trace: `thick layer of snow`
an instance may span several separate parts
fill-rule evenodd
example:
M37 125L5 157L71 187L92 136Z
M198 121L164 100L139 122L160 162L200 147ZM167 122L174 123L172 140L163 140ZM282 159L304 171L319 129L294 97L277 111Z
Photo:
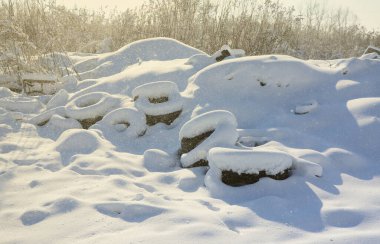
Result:
M75 68L81 73L81 77L85 79L90 78L96 78L108 76L118 73L129 66L143 62L155 60L163 61L188 58L196 54L203 54L201 51L169 38L153 38L134 42L112 53L101 54L76 64Z
M75 98L69 102L66 106L66 112L68 116L72 118L81 120L91 118L95 118L100 116L104 116L106 114L118 105L119 101L117 98L113 97L109 94L104 92L92 92L94 93L89 93Z
M244 173L249 174L259 174L260 171L265 171L269 175L275 175L283 172L288 169L292 168L292 162L293 160L291 156L285 153L271 148L266 148L242 149L228 148L217 147L210 149L208 154L207 159L211 168L216 167L221 170L232 171L240 174Z
M214 130L212 134L198 145L194 149L187 153L181 154L181 163L183 167L188 167L198 161L202 159L206 159L209 150L214 147L233 146L237 142L238 136L237 127L237 123L235 118L233 114L227 111L219 110L205 113L198 116L185 123L182 127L179 133L179 137L180 141L184 138L193 138L193 137L209 131Z
M121 132L101 121L88 130L53 128L73 121L64 114L67 103L55 109L63 111L45 112L49 122L43 127L24 122L44 112L49 96L28 98L41 102L41 109L15 112L0 106L0 221L1 243L149 243L153 240L157 243L247 243L258 242L313 243L317 241L323 243L376 243L380 239L379 222L380 151L379 94L380 60L367 57L320 61L316 60L305 61L286 56L277 55L240 58L208 63L207 55L178 42L159 39L139 42L131 48L112 53L96 55L71 54L82 80L64 88L69 92L69 103L75 99L96 92L106 92L119 101L112 110L136 107L132 98L132 89L149 82L168 80L175 82L184 100L183 113L171 126L160 124L148 127L144 135L134 138L124 135L128 130ZM228 110L234 114L238 125L238 146L248 150L268 147L285 153L293 157L292 175L282 182L264 178L255 184L241 187L231 187L221 182L219 169L212 167L208 172L206 167L186 169L179 167L180 128L195 116L214 110ZM294 113L296 107L312 100L319 102L317 108L302 116ZM24 101L24 97L12 95L13 102ZM158 48L161 42L174 48ZM188 135L196 135L189 127Z
M132 91L132 95L135 99L138 97L158 98L166 96L173 94L179 93L178 88L178 87L174 82L168 81L158 81L156 82L151 82L137 87Z

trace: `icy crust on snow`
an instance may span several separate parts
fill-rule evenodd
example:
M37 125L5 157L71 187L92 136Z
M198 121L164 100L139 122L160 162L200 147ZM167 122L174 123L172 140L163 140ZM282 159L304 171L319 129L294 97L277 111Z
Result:
M180 142L183 138L192 138L205 132L214 131L211 135L194 148L194 149L187 153L182 154L180 160L183 167L188 167L200 160L206 160L208 152L211 148L219 146L232 146L236 144L238 137L237 127L237 123L236 119L233 114L227 111L219 110L205 113L195 117L190 120L183 125L179 133L179 138Z
M132 91L132 95L135 100L135 106L146 114L149 115L162 115L169 114L174 112L181 111L183 106L183 101L181 95L179 94L178 87L174 82L166 81L158 81L145 84L137 87ZM168 99L168 101L157 103L152 103L149 99L161 98L164 97Z
M144 134L147 128L146 125L146 118L144 114L140 111L134 108L120 108L115 110L114 110L104 116L103 119L96 124L91 127L93 129L98 129L105 130L111 128L118 132L122 132L127 137L135 138Z
M207 157L210 167L216 167L221 170L229 171L230 170L239 174L245 173L248 174L259 174L260 171L264 171L270 175L275 175L283 172L287 169L291 169L293 160L291 156L283 152L268 148L239 149L229 148L215 147L210 150Z
M66 106L66 112L69 117L76 119L82 120L90 118L95 118L101 116L103 116L114 108L119 104L119 99L116 98L107 93L103 92L92 92L94 93L89 93L75 98L69 102Z
M152 38L134 42L114 52L98 55L87 60L77 63L74 67L81 73L81 77L86 79L104 77L118 73L129 66L143 62L154 60L162 61L188 58L196 54L203 54L203 52L173 39L167 38Z

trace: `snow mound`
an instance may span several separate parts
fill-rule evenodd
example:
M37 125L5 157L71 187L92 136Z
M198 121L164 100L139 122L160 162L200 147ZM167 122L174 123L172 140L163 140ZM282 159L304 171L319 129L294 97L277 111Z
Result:
M120 72L129 66L142 62L154 60L164 61L168 60L188 58L196 54L203 54L203 52L173 39L167 38L152 38L134 42L114 52L105 54L99 55L94 58L83 61L76 64L75 68L80 72L83 79L94 78L98 78L112 75Z
M137 87L131 92L135 100L135 106L146 114L149 115L164 115L168 114L182 110L183 104L182 98L179 93L177 85L173 82L167 81L159 81L148 83ZM158 100L163 99L163 102Z
M88 154L98 148L101 144L99 135L93 131L89 131L76 129L66 131L57 139L55 148L56 147L57 151L62 152L74 151L80 153Z
M144 134L147 128L146 125L146 119L144 113L134 108L121 108L114 110L104 116L103 119L90 128L94 129L98 129L113 128L115 131L123 133L126 137L135 138Z
M195 112L202 113L217 109L221 109L230 111L236 116L240 126L250 128L254 125L273 124L277 127L276 118L272 119L270 115L274 115L278 118L284 118L290 115L290 110L300 103L318 98L314 97L316 93L322 94L330 84L327 81L331 79L329 76L333 71L323 69L307 63L301 60L287 56L266 56L246 57L228 60L211 65L200 71L189 80L189 84L183 95L193 97L194 105L200 108ZM316 82L319 80L323 82Z
M273 149L267 148L255 148L251 150L247 149L224 148L218 147L210 149L207 158L211 167L216 167L221 170L230 170L239 174L245 173L246 174L258 174L263 171L270 175L275 175L284 171L292 167L293 158L289 155L283 152Z
M234 146L238 139L237 122L235 117L231 112L220 110L205 113L195 117L183 125L179 133L179 139L182 145L182 151L184 147L183 142L185 138L189 139L204 134L202 133L213 131L211 135L198 144L194 145L196 147L181 155L181 163L183 167L188 167L200 160L206 160L208 151L210 149L217 146Z
M118 105L119 101L118 99L113 97L109 94L104 92L92 92L94 93L89 93L75 98L69 102L66 106L66 111L68 116L75 119L81 120L103 116L114 108Z
M4 87L0 87L0 98L9 97L14 96L14 93L8 88Z
M215 59L214 59L210 56L206 54L197 54L192 56L184 63L187 65L191 65L197 67L203 68L214 63L215 63Z
M167 171L174 167L176 165L176 161L174 157L166 152L163 151L158 149L149 149L144 152L144 166L150 171L156 172L157 171Z
M76 157L80 154L88 154L88 155L93 153L97 150L102 148L110 150L112 147L109 142L100 137L98 133L94 131L89 130L77 129L71 129L65 131L60 135L56 141L53 146L54 149L61 154L62 161L63 165L68 165L72 159L72 157Z

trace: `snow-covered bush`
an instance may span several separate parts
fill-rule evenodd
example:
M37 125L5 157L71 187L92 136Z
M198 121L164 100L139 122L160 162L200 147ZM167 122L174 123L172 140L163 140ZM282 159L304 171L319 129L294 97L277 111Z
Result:
M213 147L222 146L230 147L236 144L238 137L236 117L230 112L222 110L216 110L199 115L184 124L179 133L179 139L181 143L181 163L183 167L189 167L206 166L208 165L207 156L208 151Z
M169 81L158 81L145 84L137 87L132 91L132 95L135 101L135 105L137 108L145 113L147 125L151 126L160 123L164 123L169 125L181 114L183 106L183 101L178 89L177 85L173 82Z
M88 129L92 125L101 120L103 116L116 107L119 102L119 100L107 93L103 92L92 92L94 93L89 93L75 98L69 102L66 106L66 112L68 117L76 119L82 124L83 128Z
M266 148L243 149L225 148L218 147L210 149L207 157L211 170L221 170L221 179L225 184L233 186L240 186L254 183L263 177L269 177L276 180L283 180L289 177L292 165L293 158L289 155L283 152L274 149Z

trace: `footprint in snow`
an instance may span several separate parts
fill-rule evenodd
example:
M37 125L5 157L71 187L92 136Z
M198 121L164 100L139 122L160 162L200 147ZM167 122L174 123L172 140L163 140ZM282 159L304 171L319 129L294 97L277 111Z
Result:
M23 224L24 225L28 226L33 225L42 221L50 215L48 212L41 211L37 210L31 210L33 211L28 211L23 214L20 218Z
M20 219L23 224L23 225L28 226L36 224L42 221L48 217L51 216L70 212L74 210L78 207L79 203L75 199L69 198L62 198L54 201L48 202L44 204L43 203L43 207L49 209L46 211L38 210L34 210L28 211L21 215Z
M351 210L347 210L341 209L342 210L337 210L329 211L325 213L325 221L326 221L328 225L340 228L349 228L354 227L358 225L363 221L364 217L362 214L356 211Z

